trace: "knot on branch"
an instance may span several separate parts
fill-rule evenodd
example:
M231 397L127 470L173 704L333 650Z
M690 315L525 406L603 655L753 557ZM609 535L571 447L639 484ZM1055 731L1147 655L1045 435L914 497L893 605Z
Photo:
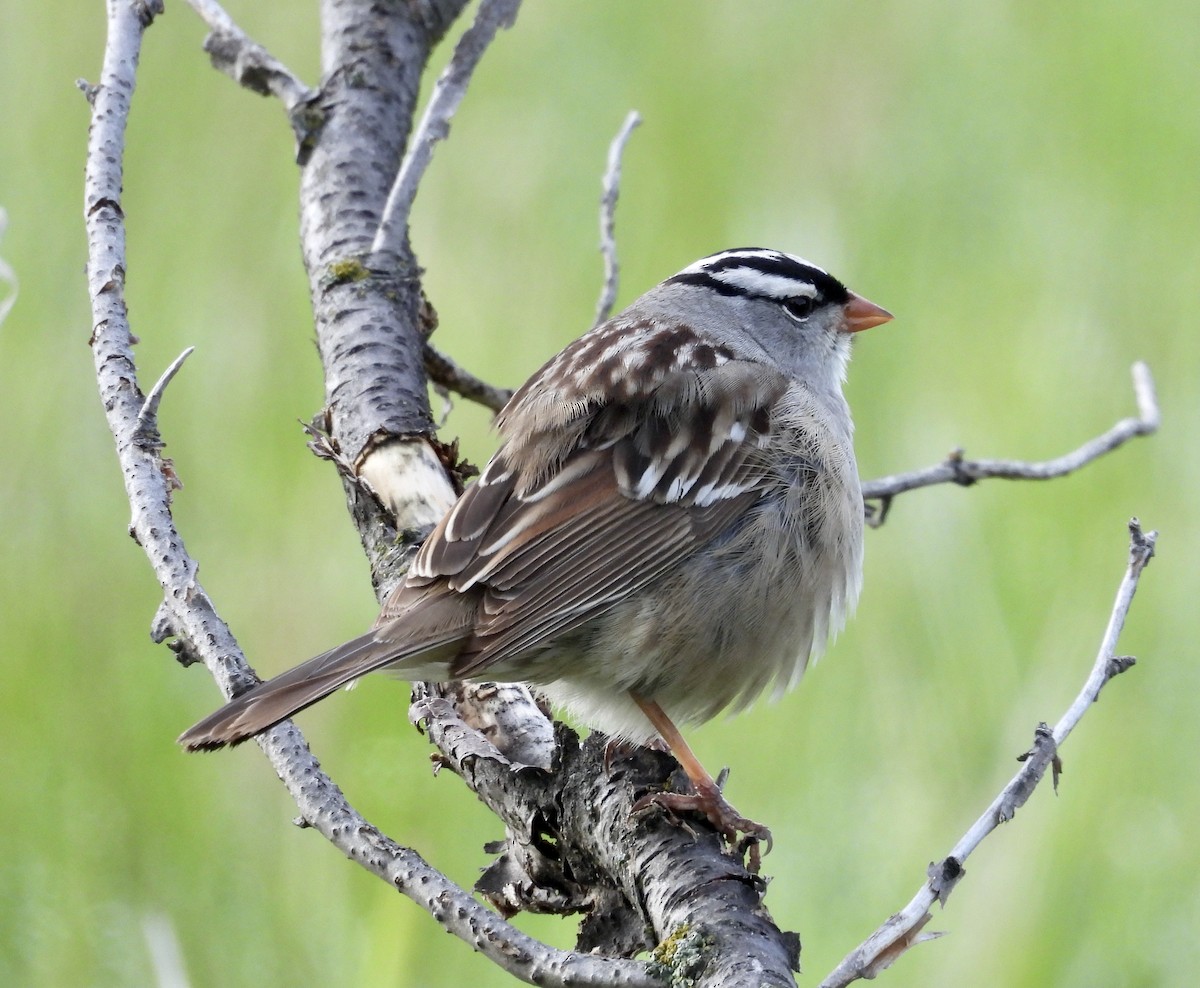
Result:
M1108 660L1105 670L1105 675L1106 681L1126 671L1136 664L1136 658L1132 656L1115 656Z
M951 482L964 487L973 486L979 479L972 471L970 466L965 459L965 450L961 447L953 450L943 463L951 472Z
M151 624L150 633L151 640L156 644L165 644L174 653L177 660L184 668L203 661L202 656L191 639L179 633L174 614L165 600L159 605Z
M927 871L930 888L938 902L944 906L947 899L952 890L966 873L961 861L951 855L938 862L931 862Z
M143 29L151 25L157 15L164 13L165 8L163 0L136 0L130 5Z
M1128 526L1131 541L1130 546L1131 566L1139 572L1143 569L1155 555L1157 536L1157 531L1143 532L1140 522L1136 516L1129 520Z
M997 806L996 819L998 823L1008 822L1026 801L1044 774L1047 767L1052 767L1052 781L1056 793L1063 767L1054 733L1046 722L1040 722L1035 730L1034 744L1027 750L1016 757L1018 761L1024 763L1025 768Z
M885 522L894 499L893 494L885 494L877 497L864 499L865 524L871 528L880 528Z

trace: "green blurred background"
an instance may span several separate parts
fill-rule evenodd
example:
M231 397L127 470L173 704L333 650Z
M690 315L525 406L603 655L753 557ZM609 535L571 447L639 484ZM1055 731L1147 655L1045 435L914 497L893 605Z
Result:
M1193 0L693 4L531 3L492 49L422 188L412 233L442 325L438 345L498 383L515 384L590 322L600 281L595 210L606 146L631 106L646 118L628 148L618 221L625 301L705 252L761 244L811 256L898 317L860 340L849 383L865 477L932 464L960 444L972 455L1043 458L1063 452L1133 411L1128 365L1144 358L1158 377L1163 429L1064 481L926 490L900 498L885 529L869 534L866 587L858 618L795 694L693 733L703 761L733 766L732 800L775 831L768 902L779 924L801 932L809 985L920 886L927 862L944 854L1010 775L1038 720L1055 720L1074 697L1092 660L1125 559L1127 518L1161 529L1160 556L1147 574L1120 647L1139 659L1069 740L1061 794L1045 789L968 863L968 877L931 925L952 935L902 958L887 985L1186 986L1200 981L1200 812L1195 491L1200 487L1197 298L1200 287L1200 12ZM21 277L21 298L0 333L0 391L3 408L0 748L0 984L154 985L151 945L175 942L190 985L504 985L508 979L313 834L292 827L293 809L257 749L186 757L172 739L219 700L203 669L183 670L147 637L159 592L141 552L126 536L128 508L93 383L80 199L88 109L73 80L99 78L103 5L4 2L0 198L10 220L0 251ZM297 421L315 413L323 395L296 235L296 172L283 113L208 68L199 20L177 1L149 32L133 115L126 183L130 303L144 388L188 344L198 348L164 402L161 424L182 481L175 513L206 587L261 673L272 673L361 630L375 615L367 574L333 471L307 453ZM472 882L499 827L451 775L431 779L427 745L405 722L406 690L380 679L301 718L321 761L363 813L463 883ZM318 79L315 10L240 1L231 13L310 83ZM477 462L492 449L484 412L458 406L447 425ZM572 924L523 919L523 927L566 946Z

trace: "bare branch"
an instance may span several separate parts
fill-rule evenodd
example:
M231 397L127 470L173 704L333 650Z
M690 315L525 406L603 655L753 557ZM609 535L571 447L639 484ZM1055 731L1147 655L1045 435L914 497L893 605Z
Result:
M392 186L371 249L373 253L401 253L406 238L408 220L418 187L432 156L434 145L449 135L450 121L465 95L475 69L500 27L510 27L515 21L521 0L483 0L473 24L460 39L449 63L435 84L431 96Z
M512 396L513 390L496 387L476 377L455 363L449 358L426 342L424 349L424 366L431 382L498 413Z
M598 304L595 325L610 317L617 295L619 280L619 267L615 237L615 208L619 194L622 154L632 132L642 122L637 110L631 110L610 145L600 207L600 247L605 265L605 278ZM494 386L474 376L427 343L424 350L425 368L431 382L498 413L512 396L513 390ZM414 149L421 137L420 130L413 143ZM426 128L423 120L421 130Z
M988 478L1035 480L1048 480L1069 474L1119 447L1133 438L1152 434L1159 428L1160 418L1153 378L1146 364L1138 362L1131 367L1138 417L1122 419L1103 434L1089 441L1070 453L1048 461L1034 462L1014 460L967 460L961 450L955 451L943 464L907 473L885 477L862 483L864 501L879 501L878 505L868 505L867 521L875 528L885 521L892 500L896 495L918 488L946 483L968 486Z
M763 903L767 883L747 872L738 856L727 852L716 830L706 823L683 825L658 812L636 813L633 808L639 794L685 784L682 772L669 754L633 747L614 753L605 737L593 733L583 744L569 728L557 724L554 756L548 772L513 767L514 749L526 760L541 758L545 738L518 708L500 742L491 729L483 737L462 712L477 702L466 684L419 684L409 718L423 722L445 765L455 771L506 825L507 841L492 850L503 851L476 886L502 911L584 912L579 949L632 954L656 947L652 968L672 984L689 984L699 988L794 988L800 946L798 937L778 929ZM522 740L517 750L507 738Z
M608 319L615 304L619 285L619 267L615 234L615 210L619 194L623 153L632 132L643 120L637 110L631 110L609 148L606 170L602 182L602 194L600 206L600 248L605 264L605 279L598 302L594 326Z
M1131 542L1128 569L1122 582L1092 670L1087 683L1070 708L1054 727L1053 736L1056 744L1061 744L1076 726L1088 707L1096 702L1104 685L1115 676L1129 668L1134 660L1116 654L1117 643L1137 588L1141 573L1149 563L1155 552L1158 532L1143 533L1138 519L1134 518L1129 523Z
M1143 533L1136 518L1129 523L1131 541L1127 569L1122 579L1097 655L1083 688L1052 730L1042 723L1035 732L1034 746L1020 757L1023 766L942 861L930 865L927 882L904 908L892 916L837 966L821 983L819 988L840 988L857 980L873 978L911 946L938 935L919 932L929 919L929 911L935 901L943 903L965 872L963 864L984 839L1002 823L1011 820L1044 775L1046 767L1053 767L1055 780L1061 770L1058 748L1097 699L1105 683L1134 664L1129 657L1116 656L1117 643L1144 568L1154 555L1157 532Z
M284 65L242 30L216 0L187 0L190 5L211 30L203 45L214 67L226 74L240 85L261 95L276 97L283 103L297 141L297 161L303 162L322 120L316 109L318 93L308 87Z
M439 463L429 439L435 431L421 353L430 309L421 289L420 269L402 228L397 249L376 255L370 252L399 163L410 140L420 84L431 54L468 0L414 0L380 5L369 0L322 0L321 105L324 117L319 138L301 172L300 197L301 241L325 383L325 431L358 473L386 446L402 442L423 459L430 475ZM451 485L443 478L441 495L425 499L441 509L401 525L413 529L436 523L452 501ZM378 542L374 525L356 525L365 545Z
M366 821L346 800L340 790L319 768L300 732L288 721L257 739L300 810L302 825L313 827L351 859L384 880L425 909L447 930L465 941L511 975L527 983L562 988L569 986L627 986L631 988L654 988L658 983L649 977L644 964L581 954L548 947L517 929L478 902L425 861L416 851L399 845Z

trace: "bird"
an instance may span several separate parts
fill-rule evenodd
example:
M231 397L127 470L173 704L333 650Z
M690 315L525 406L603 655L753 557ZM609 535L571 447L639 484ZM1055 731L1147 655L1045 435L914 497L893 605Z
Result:
M178 738L187 750L212 750L252 738L371 671L385 670L409 681L479 680L526 683L590 728L627 744L666 744L688 776L693 792L656 792L634 805L704 815L731 844L770 840L770 830L735 811L678 730L740 709L768 690L780 694L793 686L856 606L862 582L864 510L852 440L854 427L842 389L854 335L894 317L803 257L763 248L738 248L709 255L682 269L565 347L515 392L494 421L502 442L496 452L423 543L403 582L387 597L373 629L240 694Z

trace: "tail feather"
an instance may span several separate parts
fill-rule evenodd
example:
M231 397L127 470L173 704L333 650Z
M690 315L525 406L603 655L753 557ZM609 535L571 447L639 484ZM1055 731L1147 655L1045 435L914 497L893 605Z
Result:
M426 626L427 633L398 641L382 627L328 651L246 691L183 733L177 741L189 751L211 750L245 741L321 700L348 683L368 673L396 664L407 679L444 678L457 648L470 631L470 609L464 609L460 600L421 600L421 604L433 604L423 616L437 618Z

